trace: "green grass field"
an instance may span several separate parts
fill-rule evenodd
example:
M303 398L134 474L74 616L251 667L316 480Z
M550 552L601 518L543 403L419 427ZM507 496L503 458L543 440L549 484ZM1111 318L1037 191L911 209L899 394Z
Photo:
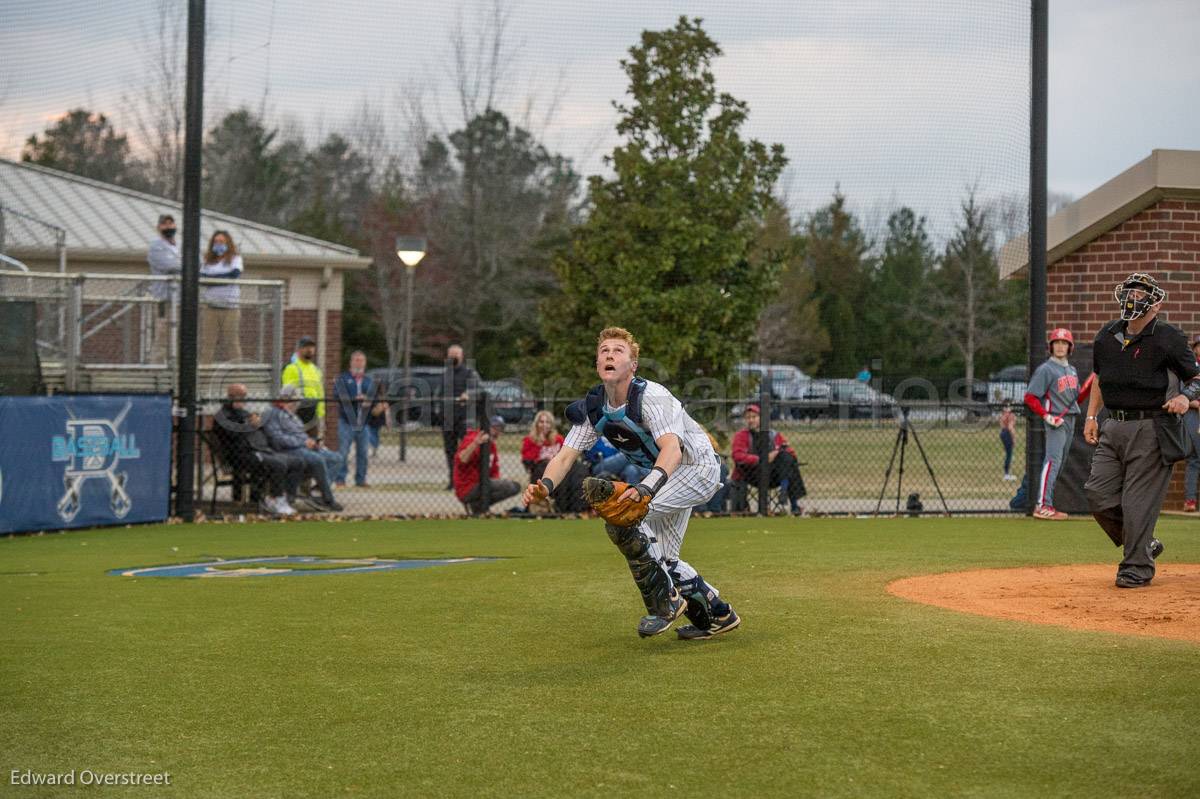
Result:
M1115 561L1113 548L1089 521L1047 526L1019 519L854 520L756 518L694 520L682 553L729 597L745 619L741 629L709 642L684 643L671 634L642 641L633 632L641 609L626 568L597 521L449 521L158 526L0 539L0 728L5 730L0 795L131 795L193 797L650 796L682 791L699 796L1195 796L1200 794L1200 650L1193 644L991 620L910 603L885 594L885 583L902 576L975 567ZM225 558L289 554L358 557L498 556L504 560L370 574L173 579L108 576L107 569ZM10 785L9 771L60 772L170 772L171 788L39 788ZM1200 530L1189 520L1163 519L1159 529L1171 561L1200 561Z

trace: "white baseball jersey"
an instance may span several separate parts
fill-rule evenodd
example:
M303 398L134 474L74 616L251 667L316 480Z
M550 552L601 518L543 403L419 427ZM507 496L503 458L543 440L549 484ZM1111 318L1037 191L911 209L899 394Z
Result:
M688 415L679 401L661 384L647 380L641 399L641 415L644 427L655 441L667 433L673 433L679 438L683 455L682 464L689 465L714 463L716 459L709 437L695 420ZM572 426L565 439L565 445L580 451L588 451L600 437L595 428L586 422ZM614 408L605 401L604 412L611 415L626 407Z

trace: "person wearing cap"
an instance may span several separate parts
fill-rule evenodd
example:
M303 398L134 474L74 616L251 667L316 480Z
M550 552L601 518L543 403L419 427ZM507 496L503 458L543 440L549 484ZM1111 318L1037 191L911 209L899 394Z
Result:
M770 443L768 457L770 487L782 486L788 497L792 514L802 513L800 501L806 494L806 489L800 473L798 460L795 452L780 433L769 430L766 434ZM732 479L735 484L757 485L760 463L758 443L763 434L759 429L760 409L757 404L752 403L747 405L743 413L744 427L735 433L732 444L732 456L734 463Z
M1094 518L1113 543L1123 549L1123 558L1118 567L1115 585L1121 589L1150 586L1163 545L1154 535L1156 522L1166 495L1173 464L1185 458L1191 446L1181 418L1192 402L1200 398L1200 365L1183 332L1157 317L1166 293L1147 273L1132 273L1113 291L1122 315L1099 330L1093 346L1093 367L1096 379L1087 410L1083 437L1096 446L1085 490ZM1171 390L1171 374L1178 379L1179 393ZM1098 417L1102 408L1109 412L1101 426Z
M323 447L306 432L304 424L297 415L301 395L298 386L289 384L282 387L277 398L262 416L262 429L275 451L302 458L306 466L306 474L316 482L319 490L319 497L306 497L301 499L319 510L331 510L340 511L344 508L335 500L331 485L331 477L340 467L341 459L338 454Z
M1197 511L1197 484L1200 480L1200 399L1189 400L1189 408L1184 418L1184 425L1192 443L1192 450L1188 458L1185 480L1185 500L1183 510L1190 513ZM1200 361L1200 335L1196 335L1191 345L1194 356Z
M158 219L157 227L158 235L149 242L147 260L152 275L162 277L178 277L182 270L180 249L176 239L177 227L172 214L161 214ZM150 286L150 292L157 301L154 331L150 357L153 363L166 362L170 332L171 307L178 305L178 283L174 281L154 281Z
M467 430L454 457L453 483L455 494L474 516L487 512L491 504L512 497L521 491L521 486L513 480L501 480L497 448L495 442L504 431L504 419L497 415L490 418L487 432L472 428ZM489 477L485 499L481 477L481 463L486 451L490 465L488 471Z
M1032 516L1037 519L1061 521L1068 518L1067 514L1055 509L1053 505L1054 486L1066 460L1074 435L1076 418L1080 411L1079 403L1088 397L1094 378L1094 374L1081 386L1077 371L1067 360L1073 349L1073 336L1070 330L1059 327L1048 334L1047 347L1050 357L1035 370L1024 396L1024 402L1031 412L1043 420L1045 427L1045 454L1037 485L1037 498Z
M326 411L324 400L325 391L323 373L315 362L316 342L310 335L302 335L297 342L295 354L282 371L281 378L281 386L295 385L299 390L300 395L304 400L299 406L297 414L306 427L314 432L314 438L321 439Z

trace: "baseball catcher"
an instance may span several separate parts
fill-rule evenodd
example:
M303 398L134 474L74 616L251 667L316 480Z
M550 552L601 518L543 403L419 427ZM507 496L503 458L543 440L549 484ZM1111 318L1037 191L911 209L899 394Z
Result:
M635 377L640 347L627 330L614 327L600 331L595 368L602 382L567 409L567 417L573 425L559 453L548 463L542 480L525 488L524 501L528 504L551 495L581 452L588 450L602 434L634 463L651 470L635 485L588 477L583 484L584 497L605 520L608 536L626 560L646 610L636 629L643 638L664 633L683 614L691 623L676 630L682 640L704 640L736 628L741 620L733 609L679 554L692 508L710 499L720 486L720 464L707 435L664 386Z

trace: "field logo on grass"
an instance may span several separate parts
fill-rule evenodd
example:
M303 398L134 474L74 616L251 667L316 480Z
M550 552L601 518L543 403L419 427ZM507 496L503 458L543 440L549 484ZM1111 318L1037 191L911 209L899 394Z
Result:
M132 577L164 577L219 578L294 575L347 574L424 568L434 566L493 561L493 557L470 557L431 559L357 558L328 558L312 556L267 556L227 560L212 560L204 562L163 566L125 568L109 570L110 575Z
M67 463L63 476L64 493L57 503L57 514L66 522L72 521L81 509L82 486L90 479L102 479L108 481L110 509L116 518L123 519L134 505L126 489L127 472L116 470L122 459L130 460L140 458L134 434L123 435L118 431L133 404L127 401L119 414L113 419L77 419L67 407L66 434L52 438L52 460Z

